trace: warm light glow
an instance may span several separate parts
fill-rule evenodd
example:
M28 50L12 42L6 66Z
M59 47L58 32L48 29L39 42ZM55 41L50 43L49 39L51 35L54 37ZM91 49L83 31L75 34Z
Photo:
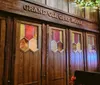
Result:
M92 0L87 1L83 0L75 0L75 3L81 7L92 7L98 9L99 9L100 5L100 0L90 1Z

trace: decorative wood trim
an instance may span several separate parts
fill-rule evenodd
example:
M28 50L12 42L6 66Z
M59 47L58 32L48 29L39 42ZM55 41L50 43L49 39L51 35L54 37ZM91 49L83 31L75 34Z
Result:
M45 85L47 84L47 29L45 24L43 24L42 27L42 37L41 35L42 41L42 84Z
M12 73L11 68L12 60L11 62L12 56L12 52L13 54L12 47L13 43L12 42L12 38L13 34L12 36L13 32L13 25L12 18L11 17L7 17L6 22L7 22L6 25L7 23L6 31L6 35L5 39L6 37L5 48L5 67L4 71L5 69L4 74L4 79L5 77L4 81L4 85L12 84L11 83L11 75Z
M4 10L4 11L17 14L29 17L34 18L41 20L42 20L55 23L57 24L66 25L64 26L69 26L81 29L92 31L98 32L98 24L88 21L84 19L79 18L66 13L51 9L47 7L41 6L43 5L39 6L41 5L36 5L36 4L23 1L18 0L14 1L12 1L12 0L8 2L9 1L3 0L5 1L1 1L0 4L1 4L0 6L0 10Z
M49 62L49 38L50 40L49 33L50 29L49 28L49 24L46 25L47 29L47 34L46 32L47 36L47 70L46 68L47 72L47 81L46 82L48 85L49 81L49 72L48 74L49 70L48 67L49 67L48 63L49 64L48 60Z
M21 0L32 4L33 4L44 7L45 8L49 9L62 13L69 15L74 17L79 18L83 20L87 20L86 21L95 23L97 22L94 22L85 18L83 18L79 16L73 15L75 14L68 13L60 9L55 8L41 3L35 2L37 1L27 0ZM67 4L69 5L68 2ZM70 0L66 0L68 1ZM68 12L69 12L69 11L68 10Z
M22 67L21 64L20 64L23 60L20 59L23 59L21 55L20 54L20 47L19 49L20 43L17 42L20 40L20 33L19 35L20 32L20 28L19 30L20 26L20 23L33 25L37 25L38 27L38 34L39 32L38 37L38 45L39 51L37 51L37 53L39 56L39 60L38 61L40 61L40 62L38 62L38 69L37 67L38 71L42 70L41 65L41 49L42 49L41 46L41 24L39 24L32 22L34 23L26 21L21 21L17 19L15 19L15 29L16 33L15 38L16 40L15 45L16 43L15 56L16 56L14 70L14 80L13 78L14 82L14 85L17 85L19 81L15 81L17 80L19 76L18 77L18 72L19 66ZM28 82L31 83L41 83L40 78L41 77L38 77L39 81L37 82L38 81L34 82ZM39 74L36 75L41 75L41 73L40 71ZM22 75L22 70L21 73ZM22 76L19 77L21 78ZM27 84L29 83L24 83ZM27 51L27 53L28 53L28 52ZM34 54L34 53L33 52L33 54ZM25 70L26 69L24 69L24 70ZM24 78L22 78L22 79L23 79ZM20 62L20 63L19 63L19 62ZM22 68L22 69L23 69L23 68Z
M59 27L55 26L52 25L52 26L50 26L48 25L48 35L50 36L48 37L48 52L49 52L49 55L48 55L49 57L48 57L48 61L50 62L48 63L49 65L52 64L53 65L54 63L53 63L54 61L50 61L51 59L55 60L56 57L58 56L56 54L59 53L59 54L64 54L61 56L61 55L58 55L59 58L63 58L65 60L63 61L63 65L64 67L63 67L63 74L64 75L63 78L61 77L61 78L60 77L58 78L58 77L56 77L57 75L55 76L55 71L53 69L51 74L53 73L53 75L51 75L49 74L49 77L50 77L48 82L50 82L51 81L52 82L52 85L54 81L58 79L60 80L60 79L63 79L64 80L64 83L63 84L66 85L67 82L66 82L66 74L68 73L66 72L66 56L65 56L65 49L66 49L66 45L65 45L65 29L62 26L60 29ZM51 39L52 29L59 30L63 31L63 44L64 44L64 46L63 47L64 50L62 52L58 52L58 51L57 52L52 52L51 47L50 47L50 42L51 42L52 38ZM50 73L50 68L52 69L52 67L48 66L49 69L48 72ZM55 54L56 56L54 56ZM52 78L51 80L50 78ZM52 58L50 59L50 58ZM60 57L59 56L60 56ZM54 77L55 76L55 77Z
M2 85L4 80L4 73L3 75L4 71L4 64L5 60L4 62L5 58L4 59L5 51L5 38L6 32L5 34L6 30L6 25L5 18L1 17L0 18L0 53L1 51L0 56L0 85Z
M69 66L69 79L68 84L70 85L70 83L69 83L71 78L71 74L70 63L71 51L71 43L70 45L71 41L71 29L69 29L68 32L69 39L68 37L69 41L68 46L69 53L68 51L69 57L68 56Z
M66 56L66 72L67 78L66 76L67 81L67 85L69 85L69 79L70 81L69 76L69 44L68 46L69 42L68 40L70 39L69 36L69 30L67 28L65 31L65 44L66 48L65 52Z
M87 48L86 44L87 40L86 37L86 33L83 32L83 50L84 58L83 56L84 62L84 71L86 71L87 67L87 61L86 63L87 59L86 57L87 55L87 49L84 48Z
M96 46L95 50L96 48L97 58L97 69L95 70L99 71L100 69L98 68L99 66L98 65L100 61L98 60L100 59L99 56L99 51L100 53L99 48L99 43L98 45L99 41L98 38L99 40L98 36L100 36L95 33L87 32L86 31L86 71L88 71L88 66L87 65L88 64L87 61L88 54L87 56L88 52L88 35L90 35L96 38Z
M69 47L69 83L72 75L71 75L70 58L71 58L71 52L72 52L72 37L71 37L72 36L72 32L76 33L81 34L81 47L82 47L82 51L84 51L84 47L83 47L83 32L82 31L71 30L71 29L69 30L69 46L68 47ZM84 59L84 57L83 58ZM82 53L83 54L83 53ZM84 56L84 55L83 56ZM83 62L84 62L84 61ZM83 65L84 66L84 65ZM84 70L84 69L83 70Z
M100 69L100 43L99 45L100 40L99 37L100 39L100 34L98 34L97 37L97 46L98 58L98 66L97 70L99 73Z

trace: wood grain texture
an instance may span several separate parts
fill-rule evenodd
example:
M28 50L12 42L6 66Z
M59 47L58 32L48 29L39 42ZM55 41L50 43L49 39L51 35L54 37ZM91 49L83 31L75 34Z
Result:
M96 72L98 67L97 68L98 64L98 53L97 48L98 50L97 45L97 35L92 33L87 33L86 36L86 40L87 40L86 44L87 48L87 54L86 58L87 68L86 70L92 72ZM89 40L90 40L90 41L89 42Z
M5 39L6 37L5 46L5 61L4 74L4 81L3 79L4 85L12 84L10 83L12 83L11 80L12 71L11 68L12 61L11 61L13 54L12 47L13 49L12 37L13 39L12 35L13 37L13 21L11 17L10 16L6 18L6 35Z
M5 40L5 34L6 28L5 23L5 19L1 18L0 19L0 85L4 85L1 83L3 83L3 79L4 65L4 54Z
M49 41L48 58L48 85L66 85L66 69L65 71L66 67L66 63L65 48L65 42L63 41L63 50L62 52L56 51L58 52L53 52L51 49L52 34L52 29L55 29L55 27L49 27L49 39L48 37ZM65 30L63 30L59 28L58 29L63 31L63 39L64 41L65 37L65 35L64 37L65 33Z
M17 14L22 15L29 17L35 18L40 20L44 20L46 21L55 23L67 26L69 26L81 29L92 31L98 31L98 24L94 22L88 20L82 19L84 18L77 17L73 15L71 15L67 13L54 9L50 8L47 6L42 5L42 6L30 3L28 3L24 1L16 0L14 1L10 0L12 1L3 0L5 1L0 1L0 10L3 10L8 12ZM29 8L25 10L24 11L23 6L27 5L28 7ZM42 9L42 13L38 10ZM77 24L78 22L82 22L81 24ZM34 12L34 6L36 10ZM55 13L56 15L54 15ZM56 16L56 18L54 17ZM68 18L70 19L67 19Z
M20 25L21 23L35 25L32 23L27 22L21 21L23 22L19 21L16 21L16 56L15 60L14 73L14 85L24 85L22 84L27 85L40 85L41 81L40 79L41 77L41 43L40 45L41 41L41 32L40 34L41 30L41 25L39 24L34 24L38 26L38 44L37 42L38 46L38 50L34 52L29 49L29 50L25 52L20 49L20 42L19 44L20 40Z
M42 67L42 75L41 79L42 77L41 81L42 79L42 84L45 85L47 85L47 54L48 56L47 51L47 37L48 39L47 34L47 27L44 23L42 26L42 38L41 36L42 40L42 65L41 63Z

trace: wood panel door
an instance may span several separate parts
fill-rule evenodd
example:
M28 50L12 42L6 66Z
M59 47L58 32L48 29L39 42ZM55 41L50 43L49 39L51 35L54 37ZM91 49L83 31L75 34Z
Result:
M97 36L94 34L90 33L86 33L87 49L87 55L86 59L87 71L92 72L97 72L98 59L97 48Z
M65 48L65 30L60 28L53 27L49 27L49 36L48 40L49 38L48 43L48 68L47 66L48 70L48 85L66 85L66 63Z
M4 25L6 25L5 21L6 20L0 17L0 85L4 85L2 84L3 80L3 76L4 66L4 54L5 40L5 36L6 28L5 30L6 26Z
M70 30L70 56L69 61L70 59L69 63L70 61L69 65L70 63L70 71L69 74L70 72L70 77L74 75L74 73L76 70L80 70L84 71L84 62L83 49L83 33L82 32Z
M16 19L15 23L16 21L16 44L15 59L14 74L14 85L40 85L41 81L41 25L39 24L27 22L21 21L17 21Z

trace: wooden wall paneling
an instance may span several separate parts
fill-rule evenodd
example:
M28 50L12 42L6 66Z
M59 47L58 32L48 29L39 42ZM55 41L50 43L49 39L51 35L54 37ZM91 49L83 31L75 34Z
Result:
M6 28L6 24L5 19L0 17L0 85L3 85L4 75L3 77L4 69L4 58L5 60L4 55L5 42Z
M15 61L15 56L16 58L15 53L16 49L15 51L16 47L16 28L15 30L16 26L16 21L14 17L13 20L13 30L12 43L13 43L12 46L12 52L11 65L11 85L14 85L14 71Z
M49 42L48 53L49 53L48 58L48 85L66 85L66 63L65 48L65 30L60 28L53 27L49 26L49 40L48 44ZM56 51L56 49L54 48L56 52L54 52L53 47L50 46L56 43L54 42L56 41L52 40L52 33L53 29L58 30L62 30L63 34L62 33L63 39L63 49L60 53L60 51Z
M46 0L41 0L41 1L44 5L46 2Z
M69 46L70 43L69 41L70 41L69 33L69 29L66 28L65 37L65 41L66 51L65 49L66 53L65 51L66 55L66 79L67 83L65 84L69 85L70 80L69 77L69 55L70 57L69 52L70 52L69 49L70 44Z
M99 57L100 53L100 49L99 46L100 48L99 41L100 43L99 38L99 32L97 35L97 53L98 59L97 57L98 61L98 65L97 63L98 67L97 65L97 71L100 72L100 55Z
M64 42L63 47L64 51L63 58L64 56L66 57L62 59L63 61L62 60L63 66L62 64L63 68L63 72L64 82L63 80L64 84L65 85L67 85L68 82L66 81L67 79L67 74L66 70L67 68L67 64L65 63L67 63L66 50L66 39L65 41L66 38L65 33L66 35L66 31L63 27L62 29L63 33L63 44Z
M63 9L63 0L58 0L57 3L57 8L61 10Z
M84 18L85 18L85 8L83 7L79 7L79 10L80 12L78 16Z
M5 49L5 62L4 66L5 64L4 73L4 85L8 85L11 84L11 72L12 74L11 70L11 66L12 52L12 43L13 45L12 40L12 38L13 34L12 36L13 32L13 21L11 17L7 17L6 20L6 27L7 25L6 29L7 27L6 35L6 39L5 46L6 44Z
M97 14L96 16L97 13L95 9L91 8L90 13L90 20L95 21L97 20Z
M39 1L35 0L31 1L33 0L26 0L24 1L35 2L33 3L37 2L42 3L55 8L62 10L66 12L68 12L68 0L51 0L53 1L45 0L37 0Z
M87 46L86 43L87 45L86 41L87 42L86 36L86 32L83 32L83 49L84 61L84 69L86 72L87 68L87 61L86 63L87 59L86 56L87 58L87 48L86 50Z
M74 75L75 70L81 70L84 71L84 60L83 60L84 58L83 58L84 56L83 56L83 35L82 32L79 32L79 31L73 31L73 30L70 30L70 77ZM74 33L76 33L74 34ZM76 35L77 34L77 35ZM76 36L76 37L75 36ZM77 39L76 38L77 38Z
M94 33L87 32L86 34L87 42L86 41L87 45L87 62L86 60L87 64L87 71L92 72L97 72L98 56L98 54L97 43L98 45L97 40L97 35ZM91 39L88 38L92 37L91 38ZM93 38L94 38L94 39L93 40ZM93 45L93 43L94 43L94 44Z
M98 63L100 63L100 43L99 45L100 41L100 38L99 40L100 36L100 32L98 35L98 43L99 53L98 51L99 55L98 53L99 57L98 55L99 60ZM98 18L98 22L99 26L98 24L99 28L99 32L100 30L100 10L97 12L99 12L98 15L99 16ZM98 70L100 73L100 64L98 64Z
M66 12L68 12L68 7L69 9L68 5L69 7L68 2L68 0L63 0L62 6L63 6L62 10Z
M70 13L77 16L82 17L84 18L85 14L85 11L83 7L81 7L74 2L74 0L69 0L69 13Z
M70 63L71 53L71 29L69 29L68 32L68 37L69 35L68 40L69 40L68 43L68 51L69 49L68 55L69 53L68 59L69 63L68 64L69 68L68 72L69 70L69 78L68 85L70 85L71 75L71 67Z
M92 21L97 23L98 21L98 9L92 8L94 7L86 7L85 10L85 16L86 14L85 18Z
M86 7L85 10L85 18L89 20L90 16L90 7Z
M57 1L59 0L47 0L47 5L52 7L57 8Z
M50 40L49 33L49 24L45 25L47 26L47 85L49 84L49 61L48 63L49 59L49 38Z
M19 47L19 43L17 43L18 39L19 41L20 35L18 35L19 31L18 27L19 29L19 23L18 25L17 20L15 20L15 29L18 29L14 31L16 32L15 42L16 41L15 43L15 58L14 71L14 76L13 74L14 78L14 85L17 85L18 80L17 82L18 78L18 74L19 76L18 72L15 71L18 71L19 62L19 58L18 58L19 56L19 51L16 51L17 50L18 50L20 49L16 47ZM16 56L18 56L17 58ZM18 55L16 55L16 54L17 54Z
M74 0L69 0L69 13L73 14L77 14L75 13L76 7L76 3L75 5Z
M25 84L31 85L35 84L36 85L40 85L41 83L41 26L42 25L33 23L22 21L17 20L16 23L16 49L15 53L16 51L15 55L16 55L15 59L14 74L14 85L18 85ZM37 26L38 29L37 34L38 34L37 37L37 50L33 50L33 52L31 48L30 50L30 46L28 50L24 52L25 51L21 50L20 45L20 31L21 33L20 27L21 29L20 24L30 25L33 26ZM32 45L30 44L31 42L32 41L28 41L28 43L29 45L27 46ZM34 38L30 39L32 40Z
M42 26L42 37L41 35L42 41L42 85L47 85L47 38L48 40L47 33L47 27L44 23Z
M98 39L99 33L94 33L96 40L96 46L95 50L96 48L97 58L97 67L96 71L98 71L98 67L99 59L99 37Z
M87 47L88 49L87 41L88 43L87 34L88 33L87 31L85 36L86 38L85 44L86 42L86 62L85 60L86 64L86 71L88 71L88 63L87 60L88 62L87 55L88 57L87 50L88 52Z
M21 0L15 1L10 0L12 1L5 1L5 0L2 2L1 0L0 5L1 3L0 8L0 9L5 11L7 12L14 13L20 15L29 17L37 19L46 21L51 22L58 24L69 26L74 27L78 29L90 30L96 32L98 32L98 26L97 24L92 22L93 21L89 21L80 17L77 17L73 15L75 14L71 15L68 13L66 13L62 11L52 8L49 6L44 5L37 3L30 3L26 1L23 0L22 2L22 0L20 1ZM48 4L50 3L52 5L50 0L48 3ZM56 1L57 0L52 1L56 3ZM6 6L6 7L3 6L7 5ZM78 13L79 15L79 10ZM56 5L58 4L54 4ZM72 8L71 10L73 10Z

